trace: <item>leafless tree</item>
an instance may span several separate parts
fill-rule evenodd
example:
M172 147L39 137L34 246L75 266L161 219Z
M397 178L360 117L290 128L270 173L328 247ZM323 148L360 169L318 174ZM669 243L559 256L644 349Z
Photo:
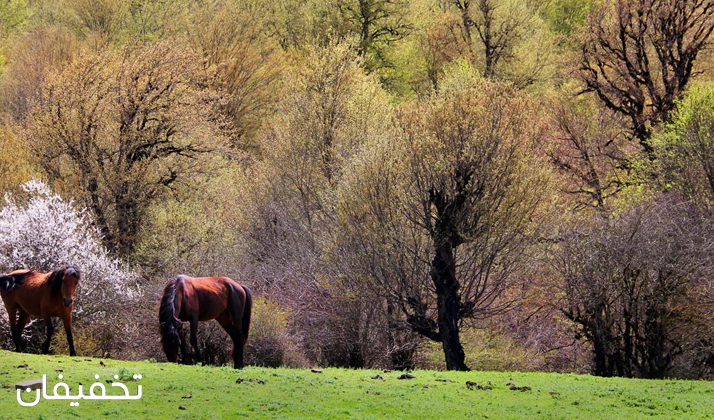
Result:
M632 135L650 155L653 151L648 141L654 125L666 120L691 78L697 74L695 62L700 53L710 44L714 25L714 0L613 0L605 2L591 13L583 35L580 74L586 86L584 92L594 92L605 106L629 119Z
M594 373L598 375L660 378L666 375L675 360L700 333L693 334L697 329L707 331L711 337L712 325L708 321L714 302L701 293L714 269L714 233L710 220L696 207L675 197L668 197L634 206L612 217L599 217L588 223L582 223L565 234L554 259L562 278L562 313L580 326L582 336L592 343L594 352Z
M554 165L566 178L563 188L565 193L574 197L578 208L587 207L603 211L607 210L609 201L627 185L627 170L631 148L628 144L626 133L617 122L617 116L607 109L594 109L587 103L578 103L574 101L560 106L556 113L557 132L548 146L548 155Z

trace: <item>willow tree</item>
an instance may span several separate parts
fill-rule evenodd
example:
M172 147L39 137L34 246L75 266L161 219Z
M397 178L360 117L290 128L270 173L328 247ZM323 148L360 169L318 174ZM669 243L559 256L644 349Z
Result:
M397 135L375 143L355 159L340 195L345 258L352 271L363 271L363 279L392 305L391 311L400 313L408 328L442 345L448 370L468 370L460 337L461 330L470 321L488 316L508 308L513 301L506 291L517 280L526 260L532 231L549 188L549 179L535 146L543 134L542 113L533 102L508 85L493 83L477 77L461 75L450 77L435 97L423 105L408 107L402 111Z

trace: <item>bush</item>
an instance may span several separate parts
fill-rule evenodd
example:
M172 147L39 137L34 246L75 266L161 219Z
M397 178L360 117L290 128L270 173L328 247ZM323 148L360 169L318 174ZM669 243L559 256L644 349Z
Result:
M246 348L245 356L247 364L269 367L289 366L293 367L306 366L307 362L298 347L296 337L290 332L289 325L290 313L276 303L264 298L259 297L254 299L250 332Z

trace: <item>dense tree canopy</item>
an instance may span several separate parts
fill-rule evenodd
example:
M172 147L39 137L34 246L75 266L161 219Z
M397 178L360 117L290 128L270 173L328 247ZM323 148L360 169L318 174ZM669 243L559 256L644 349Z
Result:
M141 277L135 312L119 301L107 305L106 315L126 328L126 337L88 326L80 335L95 348L125 358L163 358L153 338L155 299L166 279L179 275L231 275L255 290L257 327L245 358L260 365L328 365L409 369L421 367L585 371L603 375L704 377L714 372L714 327L706 314L713 302L710 249L714 176L714 99L711 47L714 17L713 0L346 0L215 0L0 0L0 191L14 197L0 208L0 224L24 257L16 262L32 264L34 242L24 240L18 223L34 193L25 186L41 184L48 197L86 215L74 222L118 273ZM221 329L202 325L200 348L211 363L227 362L229 344ZM0 259L8 270L16 252L0 246Z

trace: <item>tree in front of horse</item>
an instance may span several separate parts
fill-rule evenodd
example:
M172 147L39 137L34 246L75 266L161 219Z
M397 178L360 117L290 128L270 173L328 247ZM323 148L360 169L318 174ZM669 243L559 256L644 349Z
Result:
M71 357L76 355L71 331L73 302L76 288L80 280L80 272L73 267L64 267L53 272L45 273L32 270L17 270L5 275L0 276L0 294L8 314L12 337L18 352L22 351L24 347L22 332L25 327L30 316L41 318L46 322L47 336L42 345L42 353L48 353L54 329L51 317L59 317L62 321L65 329Z

